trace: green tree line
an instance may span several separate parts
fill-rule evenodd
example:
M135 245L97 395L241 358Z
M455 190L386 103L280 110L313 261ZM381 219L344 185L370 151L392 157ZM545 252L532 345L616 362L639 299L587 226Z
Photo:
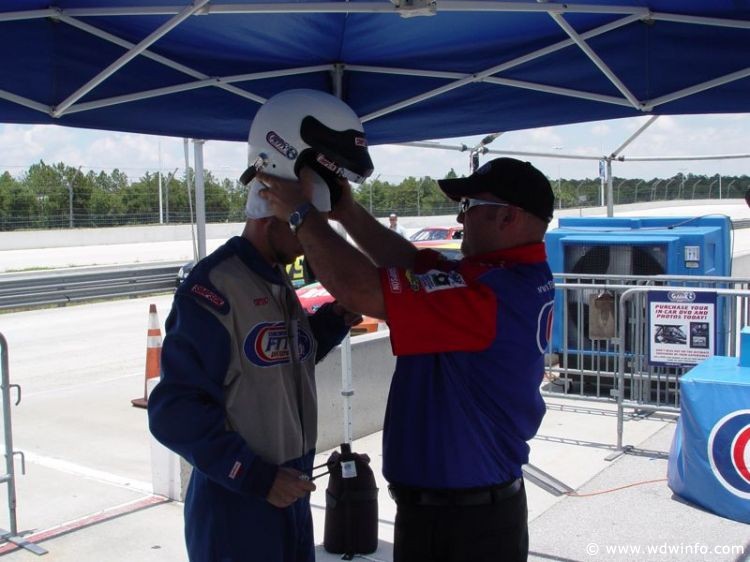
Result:
M50 164L40 161L16 178L7 171L0 174L0 230L111 226L160 223L159 190L159 173L147 172L139 179L131 179L121 170L85 172L63 163ZM706 176L681 173L669 178L627 179L614 177L613 181L615 204L663 200L694 199L741 198L750 187L750 176ZM434 178L409 176L398 183L383 181L377 174L359 186L355 186L355 198L376 216L384 216L394 211L403 216L442 215L456 213L457 205L444 196ZM242 222L247 189L237 181L218 178L208 170L204 172L206 218L210 222ZM186 223L191 221L195 207L194 192L189 198L185 172L178 174L162 174L162 195L161 218L164 223ZM600 205L601 185L599 178L578 180L558 178L551 179L558 209ZM188 182L192 187L194 171L188 170ZM444 177L458 177L454 170L450 170Z

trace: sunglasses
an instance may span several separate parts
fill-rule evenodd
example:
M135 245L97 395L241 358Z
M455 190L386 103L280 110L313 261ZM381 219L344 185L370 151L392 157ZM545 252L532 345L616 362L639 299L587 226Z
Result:
M488 206L507 207L511 206L511 204L498 202L479 199L469 198L461 198L459 205L459 211L465 214L470 208L478 206Z

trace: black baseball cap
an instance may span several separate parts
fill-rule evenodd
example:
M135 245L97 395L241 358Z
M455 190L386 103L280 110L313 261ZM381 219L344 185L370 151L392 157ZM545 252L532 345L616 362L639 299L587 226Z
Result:
M531 163L511 158L496 158L484 164L468 177L438 180L439 186L446 195L453 200L458 201L462 198L485 192L494 194L501 199L532 214L548 223L552 220L554 205L554 197L550 183L543 173L534 167Z

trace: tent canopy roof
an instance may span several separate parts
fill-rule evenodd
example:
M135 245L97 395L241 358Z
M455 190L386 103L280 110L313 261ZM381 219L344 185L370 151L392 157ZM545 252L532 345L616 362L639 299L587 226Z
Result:
M648 114L730 113L750 111L750 2L733 0L583 0L575 4L529 0L510 2L459 0L380 0L265 2L242 0L56 0L4 0L0 13L0 34L4 48L0 55L0 123L38 123L208 139L244 141L258 105L277 92L293 88L316 88L340 95L362 117L371 144L452 137Z

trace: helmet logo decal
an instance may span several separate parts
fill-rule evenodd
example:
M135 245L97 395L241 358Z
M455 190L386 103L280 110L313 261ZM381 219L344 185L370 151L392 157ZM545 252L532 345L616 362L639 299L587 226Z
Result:
M248 333L244 341L243 348L246 358L252 363L260 367L269 367L291 362L291 346L293 342L289 336L285 322L262 322L254 326ZM300 360L304 361L309 357L313 349L311 336L301 326L298 330L297 342Z
M367 147L367 141L365 137L355 137L355 145L359 147Z
M318 154L316 159L318 163L319 163L324 167L334 173L337 173L339 170L339 166L332 161L328 159L322 154Z
M712 429L708 440L707 453L712 470L721 485L732 494L741 498L750 499L750 410L739 410L730 413L718 421Z
M270 145L287 158L294 161L298 155L298 150L288 143L275 132L273 131L269 131L266 136L266 140Z

